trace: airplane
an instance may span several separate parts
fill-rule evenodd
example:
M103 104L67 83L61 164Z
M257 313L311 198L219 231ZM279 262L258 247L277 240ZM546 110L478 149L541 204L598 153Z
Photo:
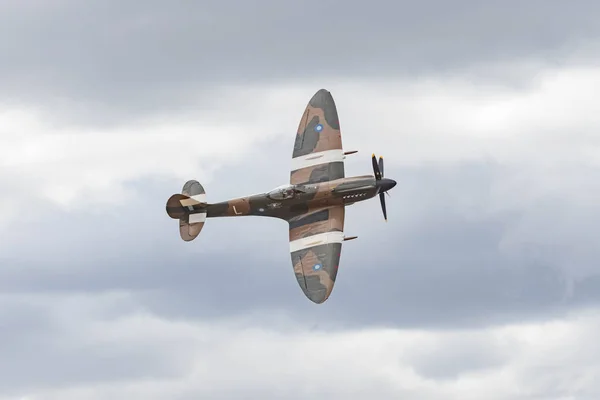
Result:
M169 217L179 220L180 238L188 242L194 240L202 230L207 218L249 216L273 217L287 221L289 225L289 241L292 266L299 285L307 298L317 304L323 303L329 298L336 280L343 242L358 238L344 236L345 207L379 195L383 216L387 222L385 194L396 185L395 181L384 177L384 167L383 158L372 155L373 175L345 177L345 157L358 151L343 151L339 119L336 105L330 92L322 88L310 99L301 118L296 135L292 155L289 183L279 186L268 192L232 199L216 203L208 203L204 188L197 180L190 180L185 183L180 194L174 194L167 200L166 211Z

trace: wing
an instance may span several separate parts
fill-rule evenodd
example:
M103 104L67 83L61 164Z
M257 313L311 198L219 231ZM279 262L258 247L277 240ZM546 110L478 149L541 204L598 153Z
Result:
M322 88L311 98L305 110L299 125L294 145L290 178L290 184L296 184L315 183L344 178L344 157L337 109L331 93Z
M336 279L344 235L343 231L344 225L345 210L344 206L334 206L309 212L289 220L289 230L290 250L293 267L297 280L305 295L312 301L318 304L323 303L330 295Z

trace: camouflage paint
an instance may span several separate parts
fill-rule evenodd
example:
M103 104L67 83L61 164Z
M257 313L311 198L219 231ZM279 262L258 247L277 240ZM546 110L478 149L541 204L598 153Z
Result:
M179 223L180 237L185 241L191 241L197 237L201 231L205 222L195 222L199 218L193 219L197 216L201 216L200 220L204 219L206 215L205 209L197 206L204 203L196 199L205 197L205 191L201 184L194 180L189 180L184 185L182 189L182 194L177 194L170 197L167 203L167 212L170 217L175 219L179 219Z
M332 96L327 90L321 89L311 98L303 114L298 127L293 149L292 158L296 159L301 157L328 151L337 150L343 155L343 151L339 119L336 106ZM323 164L292 170L290 174L290 183L297 184L324 182L340 179L345 177L343 158Z
M190 241L197 237L204 225L204 218L251 216L261 216L281 219L289 222L290 257L297 281L307 298L318 304L323 303L330 296L336 280L342 247L346 206L372 198L394 186L396 182L388 179L383 187L373 174L346 178L344 174L344 160L339 121L336 106L330 93L322 88L310 100L302 116L297 132L292 155L292 169L290 175L290 185L273 191L216 203L207 203L204 188L197 181L191 180L184 185L182 193L171 195L166 206L167 214L174 219L179 219L181 239ZM292 195L286 199L276 198L287 190Z

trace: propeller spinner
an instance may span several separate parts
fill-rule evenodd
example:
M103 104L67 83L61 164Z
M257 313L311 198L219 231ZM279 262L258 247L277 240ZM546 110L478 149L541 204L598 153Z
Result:
M396 181L383 177L384 171L384 166L383 157L380 156L378 162L374 153L372 156L372 163L380 200L381 206L383 212L384 218L387 222L387 216L385 198L384 194L388 193L386 192L396 185Z

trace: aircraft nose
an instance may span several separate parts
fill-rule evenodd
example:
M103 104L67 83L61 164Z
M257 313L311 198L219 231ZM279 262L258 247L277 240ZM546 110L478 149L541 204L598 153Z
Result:
M396 186L397 182L394 180L387 178L382 178L379 182L378 180L378 185L380 188L380 192L382 193L387 191L391 189Z

